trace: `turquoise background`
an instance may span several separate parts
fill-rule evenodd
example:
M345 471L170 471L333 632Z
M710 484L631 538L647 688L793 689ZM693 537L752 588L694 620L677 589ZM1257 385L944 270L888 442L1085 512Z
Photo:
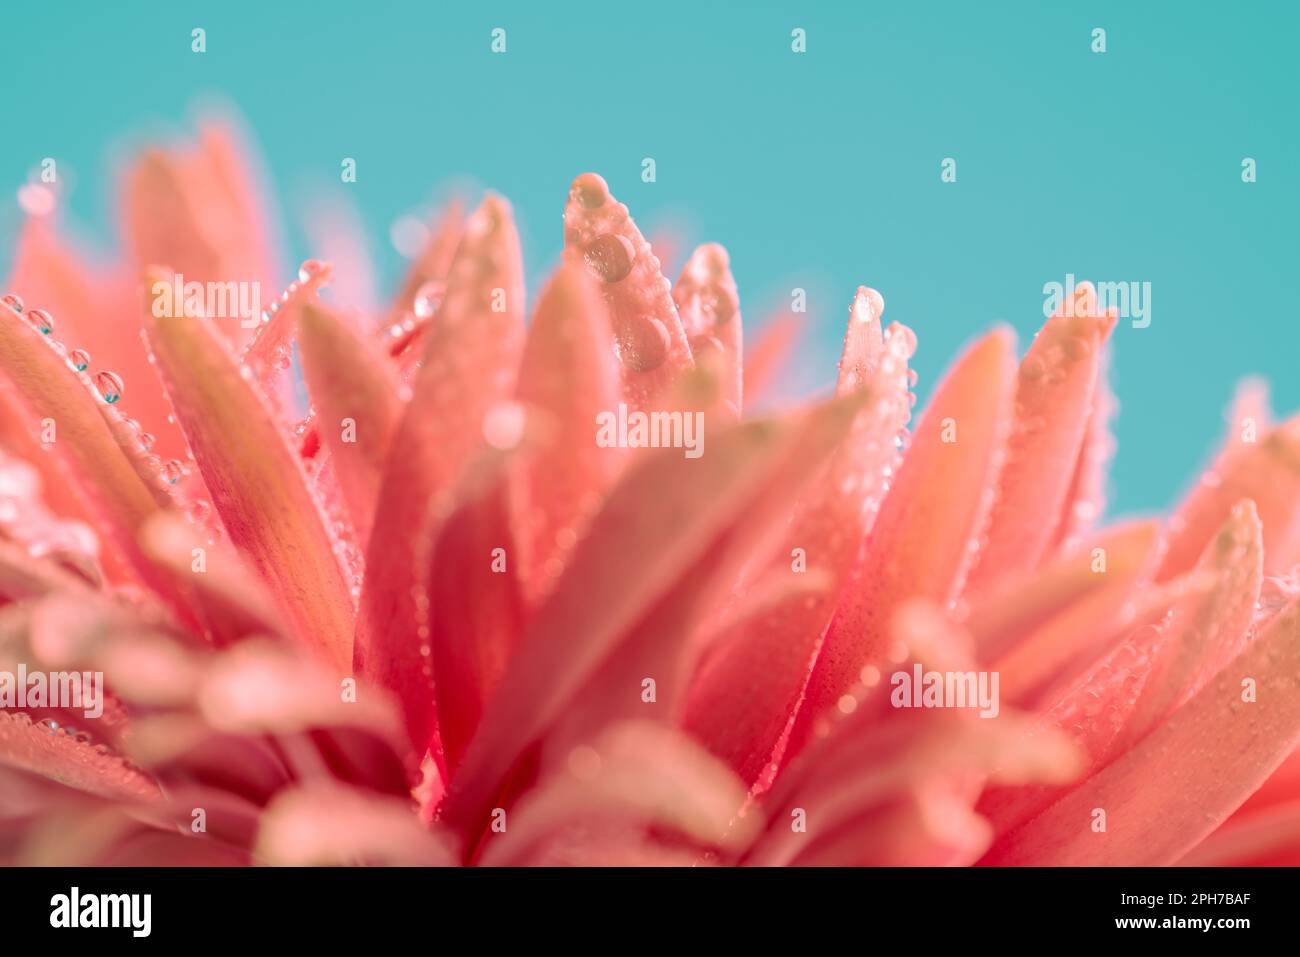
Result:
M1011 323L1026 343L1042 319L1043 283L1078 277L1152 282L1152 325L1116 329L1114 379L1120 400L1112 512L1165 507L1179 495L1222 433L1224 408L1239 377L1256 372L1270 380L1278 409L1299 407L1296 284L1298 5L1228 3L802 4L422 3L20 3L4 0L0 23L7 54L0 81L0 258L7 264L19 215L13 194L46 155L59 159L71 218L103 246L114 240L115 165L141 141L182 130L195 105L214 94L241 113L262 148L290 263L310 253L292 214L319 190L346 189L362 211L383 281L394 283L402 264L386 237L395 217L429 203L451 181L500 190L515 204L533 291L561 248L561 209L571 177L587 168L601 172L648 233L671 226L690 243L715 239L729 247L750 331L801 286L809 289L809 330L793 377L808 388L832 382L846 308L858 282L877 286L887 299L886 316L917 329L921 400L960 346L996 320ZM358 160L358 183L343 188L337 174L344 155ZM208 53L190 53L190 29L207 29ZM490 53L490 30L508 30L507 54ZM940 183L940 160L958 160L958 182ZM807 29L808 53L791 53L790 30ZM1258 160L1258 183L1240 182L1244 156ZM1090 31L1108 31L1108 53L1090 52ZM657 183L640 182L644 156L657 160Z

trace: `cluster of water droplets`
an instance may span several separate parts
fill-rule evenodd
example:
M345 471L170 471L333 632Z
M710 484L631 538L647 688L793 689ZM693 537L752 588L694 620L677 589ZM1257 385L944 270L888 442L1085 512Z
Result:
M92 358L85 349L68 347L54 336L55 318L46 310L38 308L27 309L19 296L11 293L0 298L0 306L25 320L47 338L48 345L62 357L71 369L89 383L98 397L107 405L115 406L122 400L126 386L118 374L110 370L90 371ZM150 468L163 483L170 486L178 483L186 472L183 465L175 459L165 461L151 454L156 437L143 429L138 422L126 416L121 416L121 421L133 437Z
M328 282L331 269L329 264L316 259L306 259L300 264L296 279L288 284L277 299L272 301L261 313L254 337L241 358L240 376L250 381L257 379L268 382L276 373L291 369L293 362L293 337L281 334L273 321L305 287L312 286L318 288ZM267 337L273 335L278 336L268 354L262 355Z
M879 474L859 476L857 490L862 492L861 506L863 519L869 526L893 484L904 453L910 447L911 436L907 427L916 398L912 390L916 383L916 373L908 366L917 346L916 334L907 326L894 322L885 330L883 355L872 379L880 388L880 395L871 403L869 424L864 430L864 452L872 463L878 463ZM888 436L889 447L877 448L877 438L881 435Z
M306 259L299 266L297 277L263 313L253 341L245 351L240 364L240 375L244 380L257 385L259 394L272 406L273 419L281 429L306 480L306 486L320 514L335 558L348 586L354 606L358 603L364 570L364 554L357 544L345 506L338 492L338 482L326 448L316 442L309 450L308 445L317 426L315 409L309 407L305 415L297 418L286 414L278 391L274 386L275 374L291 368L294 343L293 335L267 332L276 316L298 296L324 285L329 279L331 265L320 260ZM259 347L262 337L271 333L278 337L269 355L269 364Z

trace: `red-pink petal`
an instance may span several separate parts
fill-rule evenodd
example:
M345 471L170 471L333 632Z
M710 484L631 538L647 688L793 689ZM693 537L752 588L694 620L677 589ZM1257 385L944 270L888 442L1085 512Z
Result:
M1004 448L1014 386L1014 344L1010 333L1000 329L973 346L945 378L915 432L895 481L869 534L864 553L846 587L817 658L789 744L796 752L806 742L815 721L858 681L861 669L882 659L888 650L891 615L900 602L912 597L926 597L945 607L955 599L987 513Z
M703 356L718 364L723 383L723 398L738 417L742 408L743 334L738 295L727 252L721 245L710 243L698 247L684 266L672 293L673 299L696 361L703 361Z
M387 454L402 411L397 374L387 360L341 316L320 305L306 305L300 319L299 341L302 366L316 408L315 425L325 437L357 540L368 542Z
M670 293L671 285L661 272L659 260L630 217L626 206L614 200L603 177L588 172L574 179L565 210L565 261L586 269L598 280L606 301L622 366L625 398L634 409L648 409L693 362L687 338Z
M248 558L302 641L320 649L339 669L347 669L351 657L352 605L335 544L297 457L259 395L205 321L185 315L152 319L148 335L173 406L232 543Z
M488 805L522 752L562 716L569 731L551 736L555 747L566 750L623 717L647 715L641 699L643 678L654 676L658 690L653 715L666 720L681 697L685 677L679 651L699 616L711 606L737 555L724 546L755 545L750 536L770 534L780 516L781 498L807 479L807 471L841 439L857 410L858 400L842 400L792 421L747 423L710 436L707 453L691 460L672 448L644 457L615 488L549 600L538 611L503 678L443 806L444 819L464 834L475 834L486 819Z
M484 419L490 409L511 396L523 339L523 278L518 239L508 203L490 195L469 220L450 275L446 296L424 346L424 361L411 384L412 394L391 444L366 557L366 574L357 629L354 665L358 674L393 692L401 700L413 746L422 753L429 744L434 724L432 680L427 673L416 628L415 587L423 574L416 552L427 546L418 535L442 496L450 493L457 475L484 441Z
M604 302L586 272L571 265L561 267L543 291L529 329L515 393L539 433L536 446L521 458L513 488L514 525L521 580L529 600L535 602L557 580L579 536L626 458L619 447L603 448L595 442L597 415L615 410L620 395L619 372Z
M1115 314L1097 315L1095 294L1090 284L1082 284L1064 308L1045 323L1021 363L1017 392L1015 422L986 534L966 588L972 593L987 588L996 581L1033 568L1046 556L1060 527L1095 404L1103 345L1115 322Z
M986 863L1076 865L1157 865L1173 863L1193 848L1266 780L1300 741L1300 696L1294 693L1294 676L1300 669L1300 603L1294 602L1270 622L1252 644L1193 697L1129 751L1026 824L1004 837L987 857ZM1257 701L1243 701L1243 684L1248 678L1257 684ZM1106 831L1093 830L1096 808L1106 811Z

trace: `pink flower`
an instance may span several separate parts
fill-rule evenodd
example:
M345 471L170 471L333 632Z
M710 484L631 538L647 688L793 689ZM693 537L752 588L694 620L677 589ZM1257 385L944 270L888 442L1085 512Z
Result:
M1300 425L1272 425L1257 389L1242 392L1223 452L1172 518L1099 526L1110 447L1106 347L1114 322L1085 283L1018 360L1011 331L996 328L958 358L911 429L913 332L897 322L882 330L882 296L860 287L849 315L836 395L757 420L744 412L793 339L789 320L773 324L747 354L728 255L716 244L695 249L675 284L600 176L578 176L564 208L565 255L526 320L523 269L509 204L491 195L470 215L448 208L386 311L346 311L318 300L326 283L364 295L364 264L308 260L279 299L260 296L276 271L239 147L224 126L204 126L196 146L141 154L123 181L124 262L91 267L58 234L49 204L30 205L0 325L0 851L17 863L1138 864L1276 862L1299 860L1300 619L1291 570L1300 558ZM54 695L6 702L4 675L103 673L102 716ZM321 248L355 250L355 240L326 215ZM295 343L312 407L298 410L290 369Z

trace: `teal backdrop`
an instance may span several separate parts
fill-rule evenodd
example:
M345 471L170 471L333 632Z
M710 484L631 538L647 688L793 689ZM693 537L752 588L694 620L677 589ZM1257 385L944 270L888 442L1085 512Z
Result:
M917 329L921 400L961 345L995 321L1010 323L1025 343L1042 320L1043 285L1067 276L1152 283L1150 327L1115 331L1113 378L1120 401L1111 513L1161 509L1176 499L1222 434L1224 409L1239 378L1256 373L1270 381L1277 410L1300 407L1296 289L1298 33L1300 4L1292 3L708 3L161 2L59 3L0 0L0 31L8 53L0 72L0 254L7 265L19 216L14 194L46 156L56 157L67 185L67 216L94 245L114 242L115 173L126 152L151 138L183 132L196 107L213 99L238 113L261 151L288 263L310 254L300 213L316 197L345 188L362 214L381 281L393 282L402 264L387 236L395 218L428 205L452 184L504 192L518 213L532 286L558 258L566 185L581 170L599 170L649 233L673 230L685 243L719 240L730 250L750 333L798 287L808 289L808 327L791 380L807 390L830 384L849 299L860 282L883 291L887 315ZM357 183L339 184L340 159L357 159ZM193 27L207 30L207 53L190 52ZM490 33L505 28L508 52L492 54ZM807 53L791 52L792 29L806 30ZM1257 183L1241 182L1244 157L1257 161ZM957 160L957 182L942 183L943 158ZM640 181L645 156L656 160L656 183ZM1107 52L1092 53L1092 30L1105 28Z

